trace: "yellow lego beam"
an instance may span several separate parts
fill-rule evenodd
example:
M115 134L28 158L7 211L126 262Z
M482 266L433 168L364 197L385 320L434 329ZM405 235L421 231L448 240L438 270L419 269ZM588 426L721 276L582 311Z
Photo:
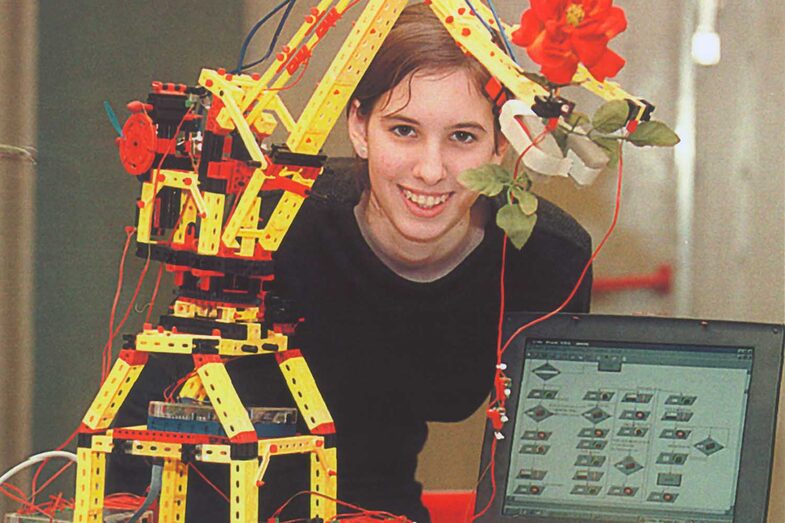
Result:
M160 495L158 523L183 523L185 519L186 498L187 494L188 466L177 459L167 458L164 462L162 484L162 490Z
M113 366L110 372L85 415L82 421L85 426L94 431L103 430L109 427L141 372L148 356L131 350L123 350Z
M281 353L275 354L288 387L292 394L308 428L313 434L330 434L335 432L332 418L317 387L313 377L305 360L298 350L291 349Z
M231 440L241 434L256 434L247 412L237 394L233 386L230 378L222 361L218 360L197 366L197 372L220 421L223 429Z
M231 484L230 501L230 521L233 523L241 523L256 522L258 519L258 489L255 479L257 462L254 458L253 460L232 460L230 467L230 480Z
M74 523L103 523L103 514L105 479L105 454L101 452L96 452L89 448L79 447L77 453L76 496L74 511Z
M311 496L310 503L310 517L315 518L319 517L326 521L330 521L336 514L336 504L334 500L337 499L337 455L335 447L330 449L322 449L311 454L311 491L324 495L327 499L317 496Z
M355 24L350 34L343 44L297 122L287 141L288 147L294 152L308 154L318 154L325 141L358 83L401 12L407 4L407 0L370 0Z

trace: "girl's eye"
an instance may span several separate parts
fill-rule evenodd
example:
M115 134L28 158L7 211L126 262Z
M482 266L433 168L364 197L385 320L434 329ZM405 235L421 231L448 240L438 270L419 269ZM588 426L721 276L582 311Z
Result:
M464 131L457 131L453 133L452 138L456 141L462 143L472 143L476 141L476 136L470 132Z
M408 125L397 125L391 128L393 134L400 137L411 137L415 135L415 131L413 127Z

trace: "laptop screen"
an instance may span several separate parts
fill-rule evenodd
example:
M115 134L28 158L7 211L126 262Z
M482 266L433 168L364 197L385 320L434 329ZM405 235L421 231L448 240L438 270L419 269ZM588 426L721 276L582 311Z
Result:
M508 420L496 453L497 490L492 521L556 521L762 523L768 489L782 348L782 329L772 326L655 318L591 316L561 316L539 325L517 338L506 353L507 373L513 384L507 411ZM508 333L532 318L526 314L508 319ZM753 485L758 492L750 499L749 491ZM490 497L481 488L479 500Z

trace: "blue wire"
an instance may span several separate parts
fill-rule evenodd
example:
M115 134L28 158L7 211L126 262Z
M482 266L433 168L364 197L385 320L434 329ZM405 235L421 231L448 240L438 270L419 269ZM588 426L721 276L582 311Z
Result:
M109 119L112 125L120 137L123 137L123 133L118 119L109 102L104 100L103 105Z
M512 60L518 65L520 65L501 22L501 21L494 6L493 0L487 0L488 6L492 13L495 20L505 46Z
M498 16L494 8L491 0L488 0L488 3L498 27L507 52L513 61L518 64L517 59L509 43ZM470 0L465 0L465 2L472 12L491 35L495 35L495 32L476 10Z
M242 45L238 61L238 67L231 73L238 73L244 69L243 63L249 45L258 30L273 16L281 9L285 6L291 7L295 0L284 0L258 21L251 29L247 35ZM265 60L271 53L271 49L275 48L273 43L265 56ZM275 34L279 34L278 30Z
M263 57L251 63L242 66L242 70L244 70L259 64L266 60L274 51L277 41L296 2L296 0L291 0L280 20L272 39L267 51Z

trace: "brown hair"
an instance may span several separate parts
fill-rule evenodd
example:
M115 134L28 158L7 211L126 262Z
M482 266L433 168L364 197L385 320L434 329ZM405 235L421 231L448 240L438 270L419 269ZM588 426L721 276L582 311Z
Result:
M427 4L414 4L404 9L374 58L354 92L352 98L360 103L360 114L369 115L378 100L410 75L420 71L449 71L462 68L469 72L478 92L485 94L484 87L492 75L474 58L461 49Z

